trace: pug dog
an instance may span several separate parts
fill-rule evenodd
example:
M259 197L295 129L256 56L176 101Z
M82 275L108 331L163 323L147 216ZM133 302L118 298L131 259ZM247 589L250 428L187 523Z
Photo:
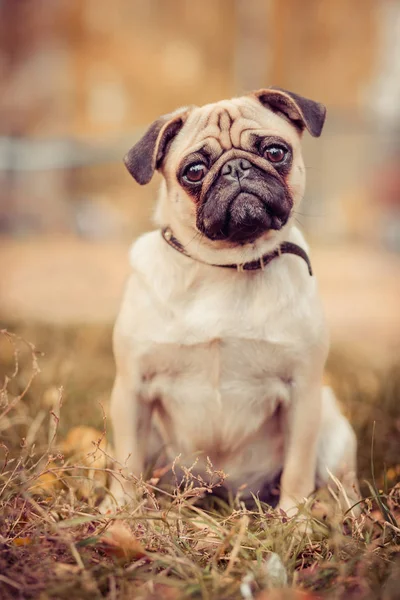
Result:
M140 477L155 456L170 465L178 455L183 464L191 465L196 456L196 470L203 475L208 461L227 475L224 485L233 496L240 490L241 498L262 497L272 483L280 481L279 507L290 516L315 489L334 479L349 505L357 492L355 435L347 419L342 415L332 390L323 386L323 372L328 350L328 334L305 240L293 221L305 190L305 169L301 152L301 139L304 130L319 138L325 121L325 106L280 88L268 88L237 98L197 107L183 108L157 119L125 157L126 168L140 185L148 184L157 170L163 177L155 217L157 229L138 238L130 251L131 273L114 332L114 351L117 371L110 408L116 458L121 477L114 477L104 508L130 502L135 495L129 476Z

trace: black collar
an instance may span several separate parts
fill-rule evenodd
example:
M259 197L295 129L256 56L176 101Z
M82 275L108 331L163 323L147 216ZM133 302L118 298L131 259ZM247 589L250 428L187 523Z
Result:
M241 264L212 264L196 259L189 254L184 247L174 236L169 226L162 228L161 232L163 239L173 248L187 257L202 263L217 267L236 269L239 271L251 271L263 269L274 259L278 257L282 254L288 253L296 255L302 258L307 264L310 276L313 275L311 264L307 253L299 246L291 242L282 242L279 247L271 252L264 255L259 259Z

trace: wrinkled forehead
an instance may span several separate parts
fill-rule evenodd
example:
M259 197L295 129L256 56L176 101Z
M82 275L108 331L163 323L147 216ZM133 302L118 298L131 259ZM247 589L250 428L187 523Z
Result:
M300 141L299 135L294 127L282 117L261 105L256 98L245 97L222 101L193 109L171 148L171 154L185 155L205 147L212 155L219 156L224 152L233 148L250 148L254 143L255 136L261 137L270 136L279 137L290 143L292 147L298 145Z

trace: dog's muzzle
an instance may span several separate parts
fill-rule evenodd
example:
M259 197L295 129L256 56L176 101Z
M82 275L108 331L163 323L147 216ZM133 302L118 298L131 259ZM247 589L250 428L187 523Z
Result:
M253 241L268 230L279 230L288 220L293 203L290 195L284 183L273 170L264 170L245 157L236 157L223 163L208 189L205 193L197 216L197 226L210 240L225 240L238 243L244 243Z

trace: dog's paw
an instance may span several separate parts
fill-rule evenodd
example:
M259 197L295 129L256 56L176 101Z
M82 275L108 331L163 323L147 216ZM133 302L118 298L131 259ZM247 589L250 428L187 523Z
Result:
M290 518L297 516L299 513L299 506L293 500L289 499L281 499L276 509L280 512L284 512L287 517Z
M292 534L299 539L305 536L315 537L319 538L320 534L319 527L316 526L317 521L316 521L312 512L312 501L309 499L304 499L295 504L293 500L280 501L277 508L280 513L285 515L293 524Z

